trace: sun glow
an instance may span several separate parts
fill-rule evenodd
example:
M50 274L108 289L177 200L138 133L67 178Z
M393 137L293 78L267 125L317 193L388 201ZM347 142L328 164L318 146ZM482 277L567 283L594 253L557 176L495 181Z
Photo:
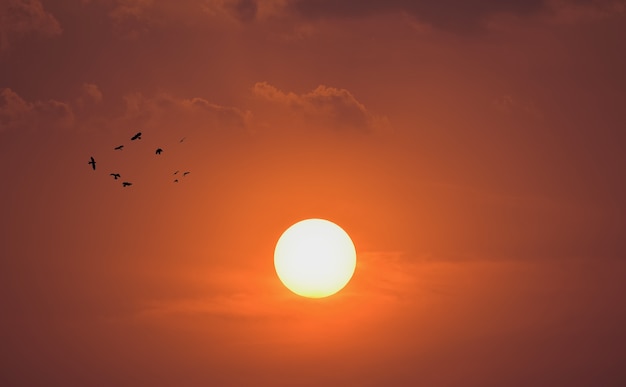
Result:
M350 280L356 267L356 250L348 234L339 226L329 221L321 219L307 219L294 224L285 231L279 239L275 248L274 259L275 268L279 278L288 289L301 296L312 298L322 298L334 294L343 288Z

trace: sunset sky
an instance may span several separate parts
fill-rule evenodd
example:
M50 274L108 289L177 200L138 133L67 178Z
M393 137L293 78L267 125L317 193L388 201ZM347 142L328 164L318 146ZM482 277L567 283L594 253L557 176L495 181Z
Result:
M0 386L270 386L274 387L493 386L625 386L626 375L626 0L15 0L0 1ZM272 264L275 244L285 228L305 218L325 218L338 224L351 236L357 251L357 267L351 282L336 295L316 300L293 295L279 280ZM95 172L87 163L92 155L98 164ZM129 141L136 132L142 132L142 140Z

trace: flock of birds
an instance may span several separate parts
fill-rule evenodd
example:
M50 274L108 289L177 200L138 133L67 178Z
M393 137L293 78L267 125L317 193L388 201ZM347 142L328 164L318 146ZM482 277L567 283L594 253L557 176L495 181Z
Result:
M96 161L92 155L88 163L95 172L96 169ZM138 132L129 139L132 141L141 140L142 132ZM181 171L177 170L172 174L177 177L172 181L177 184L179 181L178 177L180 172ZM114 180L117 180L121 178L121 173L110 173ZM156 149L155 153L157 156L163 154L163 149L159 147ZM126 181L122 181L122 187L132 186L133 183ZM114 150L121 151L125 148L123 144L113 148ZM181 174L184 178L191 172L189 171L185 171ZM183 142L186 138L184 136L179 142Z

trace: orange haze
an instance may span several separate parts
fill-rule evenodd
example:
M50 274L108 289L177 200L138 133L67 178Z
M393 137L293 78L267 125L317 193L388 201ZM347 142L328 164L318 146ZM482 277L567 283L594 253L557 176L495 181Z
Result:
M623 0L389 1L261 0L185 1L97 0L0 0L0 383L8 386L626 386L626 306L626 152L626 4ZM273 269L273 249L280 234L293 223L311 217L330 219L349 233L357 249L358 263L353 279L338 295L318 300L300 298L282 286ZM97 170L86 163L94 156Z

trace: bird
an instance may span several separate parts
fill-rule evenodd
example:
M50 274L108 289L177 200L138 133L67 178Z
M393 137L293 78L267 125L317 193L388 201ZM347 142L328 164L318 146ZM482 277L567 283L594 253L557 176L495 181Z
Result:
M141 139L141 136L142 134L143 133L140 132L136 133L132 138L131 136L131 141L138 140L136 139Z
M130 186L133 184L129 182L123 182L122 185L124 187Z
M175 175L179 173L179 170L178 170L174 172L174 176Z
M89 162L87 163L91 165L92 165L93 170L97 169L96 168L96 163L93 157L91 157Z
M116 173L111 173L110 175L114 177L115 181L116 180L121 177L120 174Z
M187 137L184 137L178 142L182 143L186 138Z
M177 183L180 181L177 179L175 179L174 182Z
M125 145L122 145L115 147L114 150L122 150L124 146Z
M190 173L191 172L187 171L183 173L183 177Z
M164 151L160 148L157 148L155 153L158 155L159 155Z

